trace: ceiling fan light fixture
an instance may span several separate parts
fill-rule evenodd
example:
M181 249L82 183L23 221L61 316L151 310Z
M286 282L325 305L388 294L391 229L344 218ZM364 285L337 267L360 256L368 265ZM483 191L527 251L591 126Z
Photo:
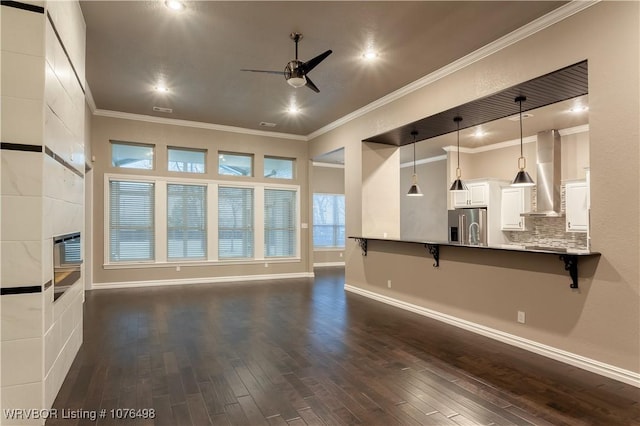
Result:
M304 75L303 76L297 77L290 77L287 81L287 83L291 86L295 88L299 88L304 86L308 83Z

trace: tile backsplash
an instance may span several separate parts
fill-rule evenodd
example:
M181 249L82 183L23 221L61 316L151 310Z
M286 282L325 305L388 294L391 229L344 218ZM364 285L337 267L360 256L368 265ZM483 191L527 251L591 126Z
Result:
M578 249L588 249L588 244L587 233L583 232L566 232L566 220L564 216L561 217L528 217L525 219L526 231L505 231L504 233L509 243L523 245L532 245ZM565 188L563 183L561 189L561 210L564 214L565 204ZM532 209L535 210L536 190L532 187Z

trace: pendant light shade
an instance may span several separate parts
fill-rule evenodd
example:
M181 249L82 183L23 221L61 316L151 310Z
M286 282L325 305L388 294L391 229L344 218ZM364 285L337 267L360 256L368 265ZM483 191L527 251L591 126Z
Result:
M412 196L414 197L419 196L423 196L421 191L417 182L416 165L416 150L415 152L416 137L419 133L415 130L410 133L413 137L413 169L412 184L406 196Z
M523 141L522 118L522 102L526 101L526 96L519 96L515 98L515 102L519 102L519 111L520 133L520 156L518 160L518 164L519 170L516 176L511 184L511 186L523 187L528 186L534 186L535 183L526 170L526 160L523 154Z
M456 178L449 189L450 191L455 192L466 191L467 187L461 179L460 158L460 139L459 137L460 123L463 117L457 116L453 118L457 125L457 159Z

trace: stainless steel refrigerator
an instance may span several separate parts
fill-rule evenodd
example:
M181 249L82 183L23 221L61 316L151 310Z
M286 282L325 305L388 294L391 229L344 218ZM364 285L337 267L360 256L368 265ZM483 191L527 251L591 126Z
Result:
M448 232L449 242L455 242L466 245L487 245L487 212L486 208L466 208L462 209L448 210Z

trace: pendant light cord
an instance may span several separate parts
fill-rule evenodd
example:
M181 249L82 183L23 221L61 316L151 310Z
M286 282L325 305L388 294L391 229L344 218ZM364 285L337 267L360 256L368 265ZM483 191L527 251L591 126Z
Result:
M520 110L519 114L520 118L519 123L520 121L520 126L521 152L521 157L523 157L523 135L522 116L522 103L523 99L521 97L519 100L519 110Z
M413 174L415 178L416 172L416 146L415 148L416 142L416 137L418 133L415 129L414 131L411 132L411 134L413 138Z
M460 124L460 120L457 120L457 166L459 170L460 161L459 160L460 154L459 135Z

